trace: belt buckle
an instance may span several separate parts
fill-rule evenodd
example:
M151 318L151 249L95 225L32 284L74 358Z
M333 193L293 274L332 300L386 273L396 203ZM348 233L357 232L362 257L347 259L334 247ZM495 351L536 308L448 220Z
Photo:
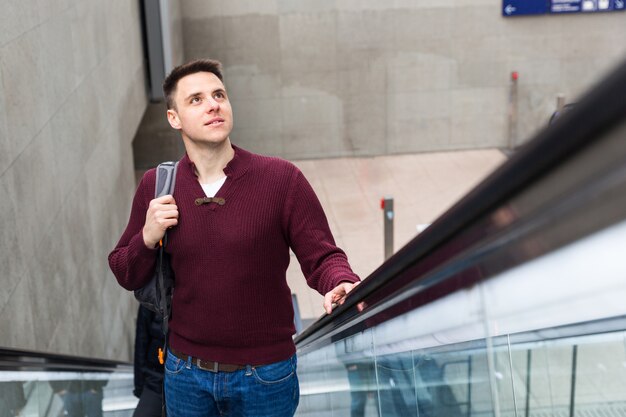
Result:
M212 368L210 368L203 366L202 361L200 358L197 358L196 366L201 369L207 371L215 373L218 373L219 369L219 363L217 362L211 362L212 366Z

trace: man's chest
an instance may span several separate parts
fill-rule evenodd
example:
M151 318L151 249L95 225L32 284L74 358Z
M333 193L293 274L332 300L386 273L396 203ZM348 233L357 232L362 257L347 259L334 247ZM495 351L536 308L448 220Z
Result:
M184 256L201 256L209 251L226 252L231 255L244 255L258 250L266 245L275 245L284 243L283 224L283 208L279 200L267 198L253 197L251 193L233 193L224 194L218 193L212 201L205 200L199 201L191 196L183 201L179 198L177 202L179 213L178 225L169 231L168 242L168 251L174 255L184 254Z

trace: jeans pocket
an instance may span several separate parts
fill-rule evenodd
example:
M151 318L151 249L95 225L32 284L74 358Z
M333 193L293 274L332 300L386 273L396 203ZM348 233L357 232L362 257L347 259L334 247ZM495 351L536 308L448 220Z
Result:
M176 374L180 373L185 366L185 361L175 356L168 350L167 353L167 357L164 365L164 369L166 373L171 374Z
M253 368L253 375L258 382L265 384L277 384L288 380L294 376L296 371L295 360L295 356L284 361L278 362L271 364Z

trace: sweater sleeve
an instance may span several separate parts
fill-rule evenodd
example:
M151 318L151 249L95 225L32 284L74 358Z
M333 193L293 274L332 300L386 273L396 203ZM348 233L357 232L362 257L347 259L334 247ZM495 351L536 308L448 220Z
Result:
M116 246L108 257L109 265L119 284L127 290L134 290L142 287L148 283L155 271L157 251L146 247L143 240L142 231L148 206L154 191L155 176L152 169L144 175L138 187L134 197L129 220L126 228Z
M336 245L328 224L324 211L313 189L300 170L294 167L295 171L291 180L287 197L285 216L287 220L287 232L289 243L297 258L309 286L323 295L330 291L342 282L356 282L360 279L351 269L346 254Z

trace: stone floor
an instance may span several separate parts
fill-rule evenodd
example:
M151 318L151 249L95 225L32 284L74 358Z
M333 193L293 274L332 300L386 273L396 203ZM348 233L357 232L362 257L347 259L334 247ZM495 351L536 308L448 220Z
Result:
M346 158L294 161L303 172L315 190L324 208L337 243L347 254L353 269L364 279L382 263L384 257L383 234L383 213L380 206L382 197L393 196L395 205L394 252L416 236L420 226L429 224L507 159L499 149L479 150L401 155L364 158ZM292 290L297 296L302 318L308 322L322 315L323 298L307 286L294 254L288 272L288 281Z

